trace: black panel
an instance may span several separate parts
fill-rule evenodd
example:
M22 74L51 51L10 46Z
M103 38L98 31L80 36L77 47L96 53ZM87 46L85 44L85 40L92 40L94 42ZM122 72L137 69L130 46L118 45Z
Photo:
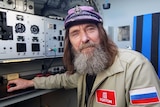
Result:
M151 49L151 62L155 68L156 71L158 71L158 56L159 58L158 53L158 42L159 38L158 40L159 34L159 28L160 24L159 26L160 22L159 19L160 21L159 17L160 19L160 13L156 13L152 15L152 34Z
M32 50L33 52L40 51L40 44L32 44Z
M26 43L17 43L17 52L26 52Z
M142 39L143 25L143 15L141 16L137 16L137 21L136 32L137 30L136 35L136 51L141 52L142 48Z
M6 13L4 12L0 12L0 39L3 40L13 40L13 28L11 26L7 26L6 15Z

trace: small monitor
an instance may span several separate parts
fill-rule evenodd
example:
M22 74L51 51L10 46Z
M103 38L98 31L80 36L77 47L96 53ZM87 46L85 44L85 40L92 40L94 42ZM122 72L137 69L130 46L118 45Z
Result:
M110 9L111 4L110 3L107 3L103 4L103 9Z

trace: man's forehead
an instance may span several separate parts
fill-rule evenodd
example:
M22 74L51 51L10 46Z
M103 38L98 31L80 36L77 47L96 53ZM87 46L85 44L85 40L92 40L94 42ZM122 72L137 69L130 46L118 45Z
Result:
M97 25L94 23L84 23L82 24L75 25L69 28L71 29L69 30L78 28L82 27L95 26Z

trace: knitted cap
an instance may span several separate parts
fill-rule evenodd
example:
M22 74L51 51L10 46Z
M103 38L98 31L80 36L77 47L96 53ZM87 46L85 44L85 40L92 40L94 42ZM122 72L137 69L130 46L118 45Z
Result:
M88 22L92 22L97 23L97 22L99 23L103 23L102 19L98 12L95 11L93 7L89 6L76 6L76 7L71 9L68 11L68 15L66 17L64 22L65 26L65 28L71 27L71 26L76 24Z

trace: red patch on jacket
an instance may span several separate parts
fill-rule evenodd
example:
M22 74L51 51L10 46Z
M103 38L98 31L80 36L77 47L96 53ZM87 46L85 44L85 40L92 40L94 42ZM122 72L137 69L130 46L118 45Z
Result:
M115 91L111 90L97 90L96 93L96 99L98 103L107 104L107 105L116 106L116 100L115 95Z

